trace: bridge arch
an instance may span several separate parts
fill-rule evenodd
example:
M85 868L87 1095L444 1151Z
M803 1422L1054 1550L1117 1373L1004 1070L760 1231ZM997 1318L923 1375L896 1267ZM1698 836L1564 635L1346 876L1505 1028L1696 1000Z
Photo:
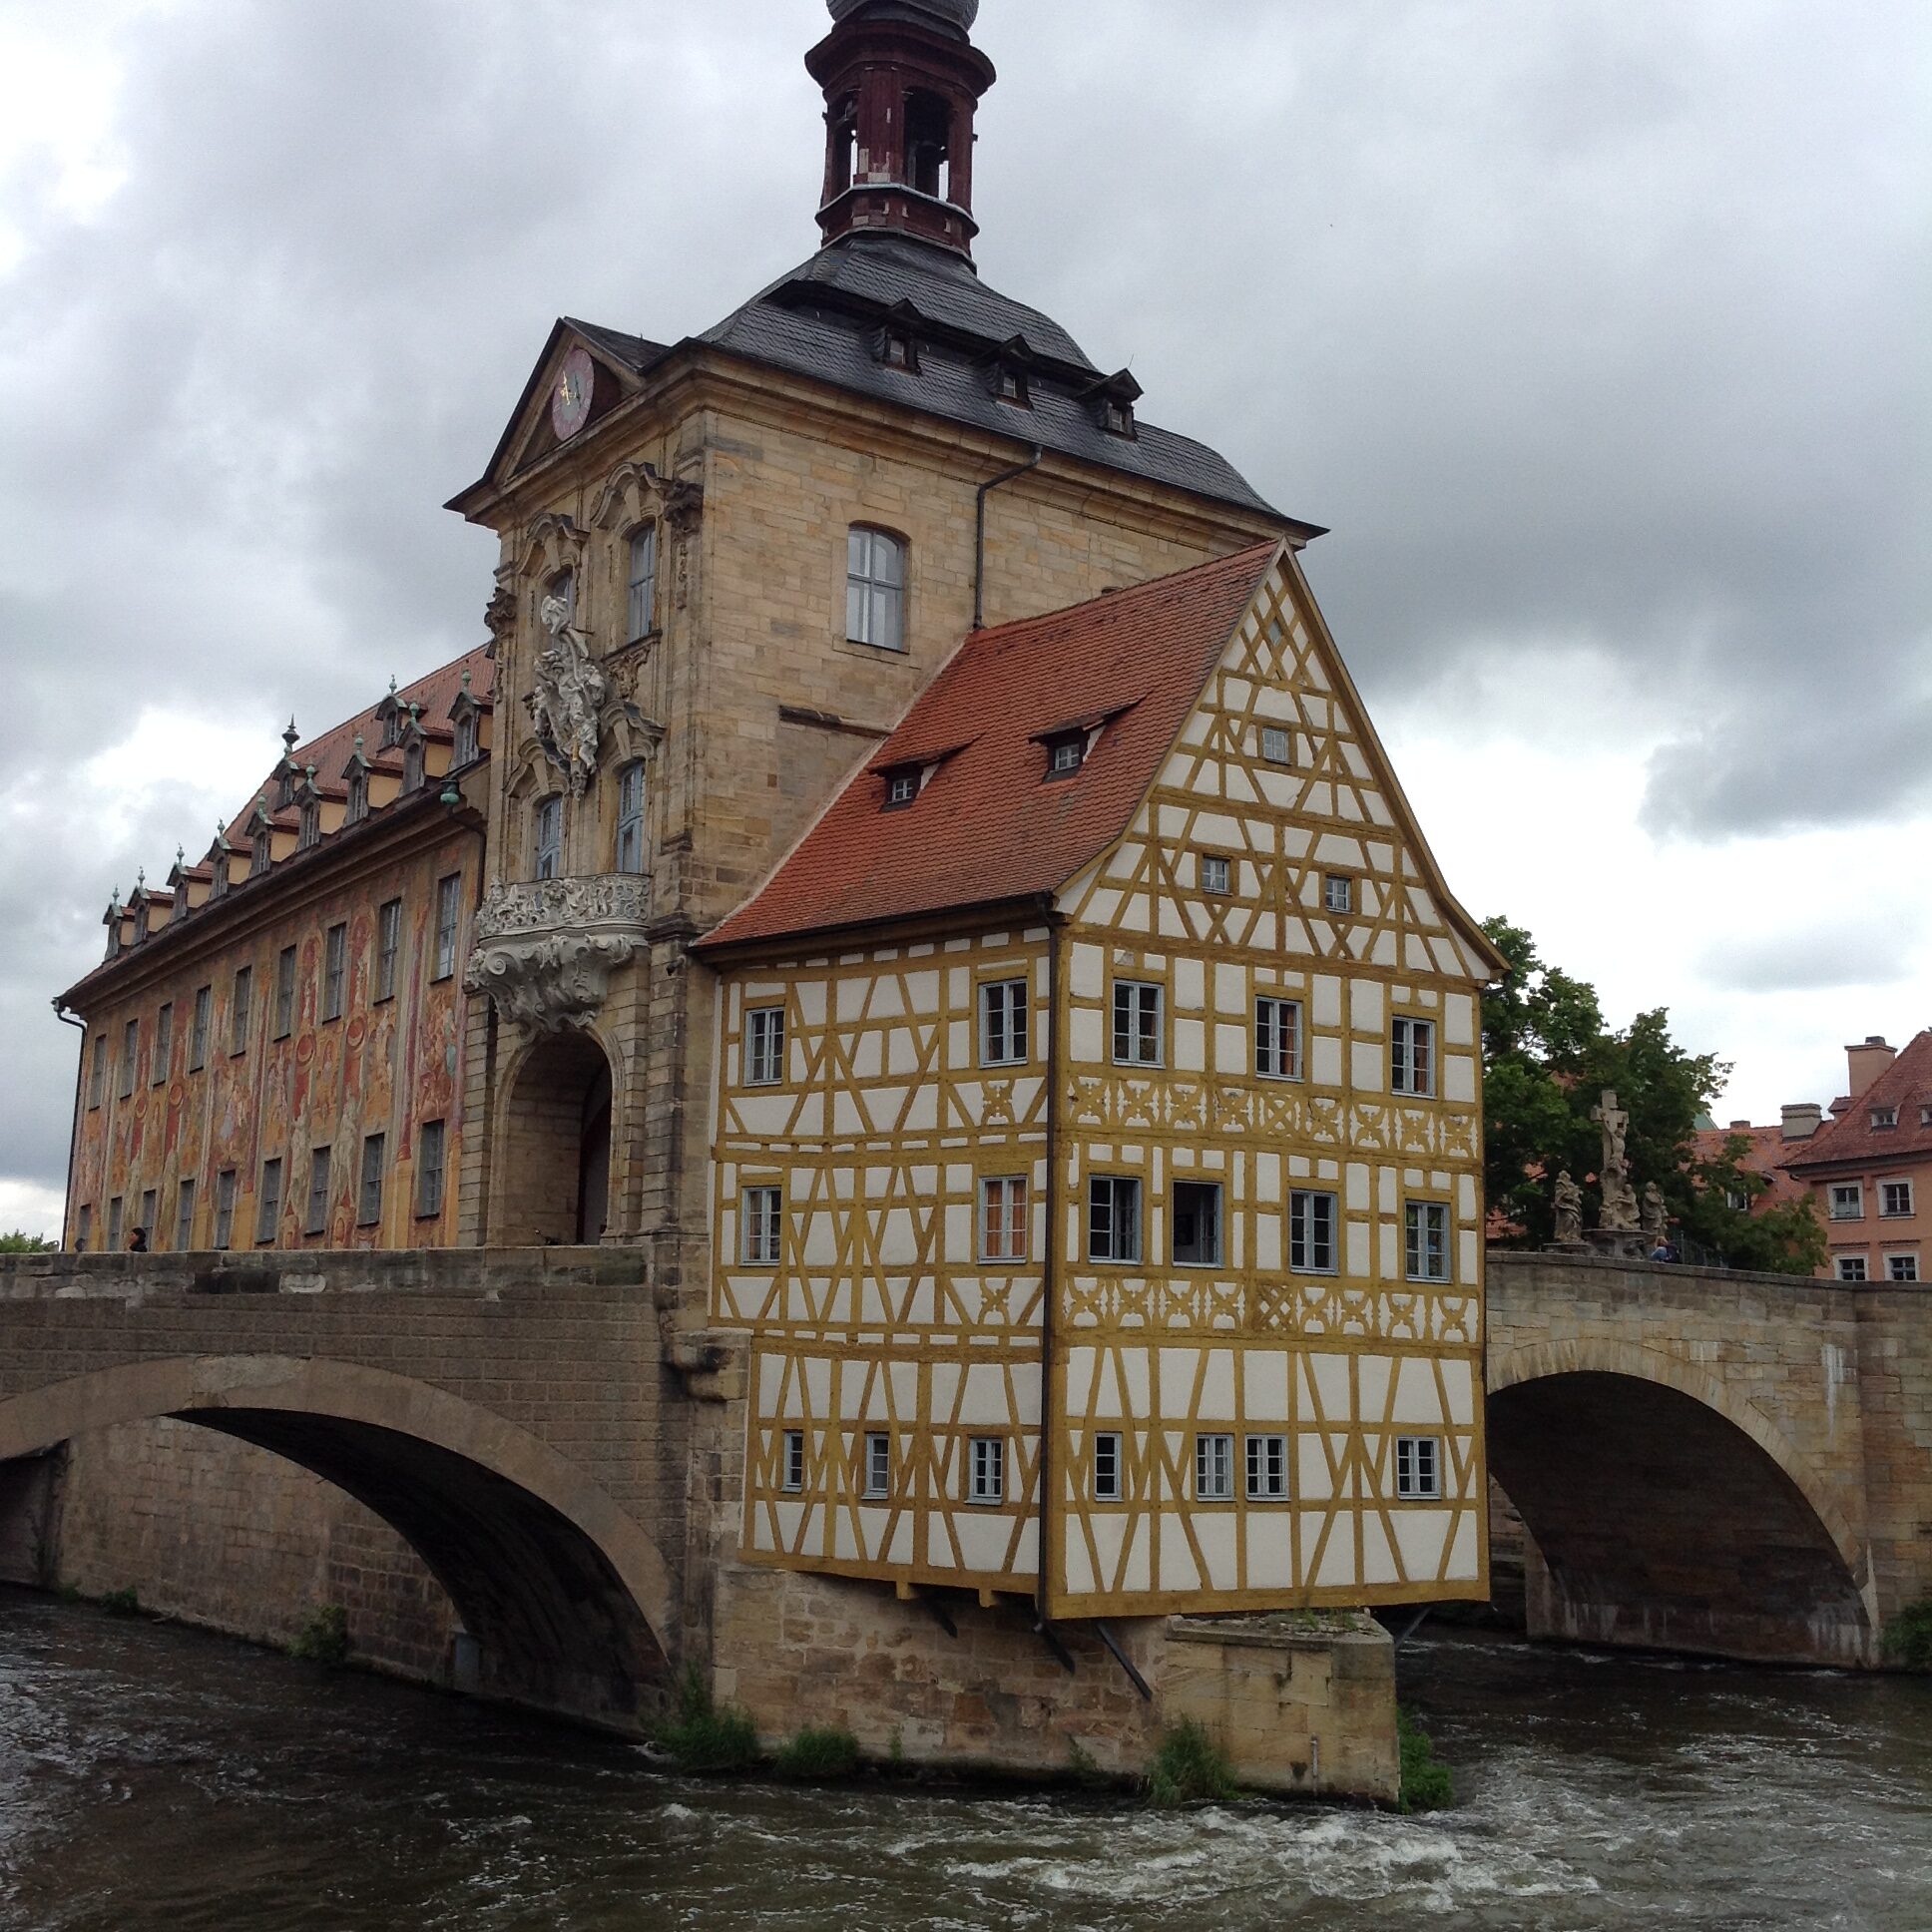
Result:
M1543 1563L1531 1579L1530 1627L1539 1634L1771 1661L1869 1663L1874 1629L1866 1553L1840 1505L1772 1421L1694 1363L1634 1343L1584 1338L1519 1345L1490 1361L1487 1433L1490 1471L1522 1516Z
M205 1356L156 1359L102 1369L0 1401L0 1462L43 1451L79 1434L166 1417L205 1426L282 1456L354 1496L407 1540L447 1592L477 1650L472 1688L510 1700L618 1723L631 1721L664 1689L676 1633L676 1598L668 1566L651 1538L603 1488L552 1447L503 1418L448 1391L389 1372L333 1360L271 1356Z

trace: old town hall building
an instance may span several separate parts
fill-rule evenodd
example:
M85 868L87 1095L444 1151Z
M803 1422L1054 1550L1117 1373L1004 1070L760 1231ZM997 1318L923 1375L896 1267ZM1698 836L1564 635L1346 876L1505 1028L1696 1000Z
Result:
M1140 385L980 279L972 259L974 115L995 74L969 37L977 0L832 0L833 29L807 62L828 103L820 248L709 331L671 344L558 321L482 475L449 506L501 540L485 646L287 752L209 848L109 910L107 959L63 998L87 1026L69 1200L70 1245L175 1248L622 1244L661 1314L667 1376L723 1334L743 1344L741 1486L724 1504L742 1563L1036 1601L1049 1620L1485 1595L1478 992L1500 963L1440 876L1299 566L1315 528L1273 510L1220 456L1144 415Z

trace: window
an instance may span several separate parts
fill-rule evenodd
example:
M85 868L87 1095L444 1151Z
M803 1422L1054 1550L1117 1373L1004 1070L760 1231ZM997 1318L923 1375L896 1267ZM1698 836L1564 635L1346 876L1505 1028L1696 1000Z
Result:
M1164 1064L1164 988L1158 985L1123 981L1115 984L1113 1000L1113 1059L1116 1065L1160 1067Z
M193 1249L197 1190L195 1181L191 1179L179 1183L174 1246L185 1253Z
M362 1149L358 1193L358 1226L366 1227L379 1225L382 1217L386 1147L386 1137L382 1133L365 1137Z
M272 863L272 833L265 828L256 833L252 839L249 878L258 878L268 873Z
M1029 1056L1028 1025L1028 983L1023 979L983 983L980 992L980 1063L984 1068L1024 1064Z
M1329 1193L1297 1190L1290 1193L1290 1269L1296 1273L1332 1273L1336 1271L1336 1238L1337 1197Z
M1286 1437L1279 1435L1250 1435L1246 1440L1246 1494L1249 1501L1283 1501L1287 1496Z
M298 829L297 849L306 851L318 845L321 833L319 805L311 799L304 802L300 811Z
M465 709L455 720L451 769L458 768L475 760L479 754L478 725L475 712Z
M1323 902L1327 913L1343 915L1350 914L1354 908L1353 878L1340 875L1327 875L1324 880Z
M916 339L905 329L888 325L883 332L881 340L881 359L885 366L916 373L919 366Z
M158 1190L146 1190L142 1196L138 1225L147 1246L153 1247L155 1226L158 1219Z
M1228 1434L1213 1433L1198 1435L1196 1445L1195 1497L1198 1502L1224 1502L1233 1500L1234 1437Z
M627 606L628 636L633 642L649 636L655 628L658 535L656 524L645 524L632 533L628 548L628 585Z
M165 1085L170 1078L173 1042L173 1002L162 1004L158 1012L156 1024L153 1063L151 1070L152 1084Z
M325 952L322 1017L325 1022L339 1019L342 1015L345 997L347 924L339 923L328 929L325 940Z
M213 1244L215 1250L227 1250L231 1247L239 1178L236 1170L224 1170L218 1176L217 1213Z
M1829 1217L1832 1221L1863 1219L1862 1183L1832 1185L1829 1191Z
M1261 1078L1281 1080L1301 1079L1301 1010L1298 1003L1273 997L1263 997L1256 1000L1255 1029L1255 1072Z
M1896 1128L1898 1124L1898 1111L1896 1106L1873 1107L1870 1111L1871 1124L1874 1129L1887 1130Z
M1396 1494L1399 1500L1439 1499L1442 1494L1440 1441L1432 1437L1397 1437L1396 1442Z
M1260 740L1262 758L1268 762L1281 765L1292 764L1292 740L1289 732L1286 728L1275 726L1262 727Z
M189 1063L189 1071L201 1071L206 1064L212 1019L212 986L204 985L196 991L191 1028Z
M1218 1266L1221 1259L1221 1188L1217 1185L1176 1183L1172 1196L1173 1261L1178 1266Z
M1868 1279L1868 1268L1866 1256L1861 1255L1838 1255L1836 1259L1836 1277L1843 1282L1862 1283Z
M125 1024L119 1087L119 1097L124 1100L131 1098L135 1088L139 1047L139 1019L130 1019Z
M1135 434L1135 414L1132 404L1117 396L1109 396L1102 399L1099 414L1099 425L1106 433L1132 438Z
M910 767L902 767L888 771L885 775L883 809L888 811L908 809L916 801L921 791L920 770Z
M357 769L350 776L347 782L347 794L345 812L345 822L352 825L367 818L369 802L367 774Z
M801 1493L805 1486L805 1439L803 1431L792 1430L783 1432L781 1439L781 1487L787 1493Z
M1391 1093L1412 1096L1432 1096L1435 1091L1435 1028L1433 1022L1397 1016L1393 1021L1391 1049Z
M746 1014L746 1055L745 1084L751 1086L771 1086L781 1084L785 1074L785 1012L781 1007L753 1009Z
M774 1266L780 1261L782 1248L782 1190L775 1187L753 1187L745 1190L743 1198L741 1247L743 1262L751 1265Z
M109 1216L108 1251L119 1251L122 1245L124 1213L124 1202L122 1197L116 1196L110 1200Z
M578 590L575 570L567 568L558 572L545 587L545 600L554 599L564 607L567 622L572 624L576 622L578 603Z
M255 1238L258 1245L275 1241L280 1211L283 1169L283 1162L279 1157L263 1162L258 1200Z
M856 526L850 530L848 543L847 636L849 641L896 652L905 650L905 611L906 551L901 541L883 532Z
M539 881L560 877L562 865L563 802L561 798L553 796L539 801L534 813L534 875Z
M1054 737L1047 742L1047 779L1057 779L1073 776L1083 767L1087 751L1088 741L1085 733L1072 733Z
M73 1252L88 1252L92 1223L92 1204L83 1204L78 1212Z
M1887 1258L1887 1275L1890 1280L1896 1282L1916 1282L1919 1278L1918 1258L1916 1253L1891 1254Z
M419 1129L416 1184L416 1214L418 1218L430 1218L440 1215L444 1205L445 1185L445 1124L439 1120L424 1123Z
M1913 1184L1908 1180L1896 1182L1883 1182L1880 1187L1882 1217L1910 1217L1914 1211Z
M1921 1126L1932 1127L1932 1103L1920 1107L1919 1119Z
M1025 1178L988 1178L980 1183L980 1259L991 1262L1025 1262L1029 1253L1028 1226L1028 1184Z
M1204 855L1201 860L1201 889L1206 895L1226 896L1231 890L1231 863L1227 857L1214 855Z
M1089 1259L1096 1261L1136 1264L1141 1258L1141 1182L1136 1178L1097 1176L1089 1180Z
M1030 386L1027 371L1013 362L1004 362L997 367L995 382L995 393L1000 399L1023 406L1030 406Z
M865 1458L863 1496L869 1500L881 1500L891 1495L891 1444L889 1434L876 1432L865 1435Z
M1123 1440L1119 1433L1106 1432L1095 1435L1093 1445L1093 1493L1096 1501L1121 1501L1124 1493Z
M105 1035L96 1035L92 1047L92 1061L89 1077L89 1109L99 1109L104 1103L107 1066L108 1043Z
M461 875L448 875L438 882L434 978L439 981L453 977L457 965Z
M1004 1476L1005 1442L999 1437L974 1437L970 1441L968 1502L981 1506L995 1506L1004 1502Z
M637 876L645 873L645 768L642 762L632 762L619 773L616 845L616 868L619 873Z
M1446 1281L1449 1277L1447 1248L1448 1228L1448 1208L1446 1203L1410 1202L1405 1205L1406 1272L1410 1280Z
M326 1230L330 1188L331 1149L324 1147L312 1151L310 1178L304 1232L309 1235L319 1235Z
M297 947L289 946L281 950L278 957L276 973L274 1018L274 1039L279 1040L289 1037L293 1029L297 971Z
M402 932L402 900L394 899L380 905L377 917L377 950L375 984L375 1000L380 1002L392 999L396 992Z

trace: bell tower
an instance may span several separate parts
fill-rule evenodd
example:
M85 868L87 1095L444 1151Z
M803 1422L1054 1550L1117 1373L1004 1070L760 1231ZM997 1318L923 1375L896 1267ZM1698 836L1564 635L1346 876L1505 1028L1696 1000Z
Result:
M971 213L974 124L978 103L997 79L993 66L969 39L979 0L828 0L834 31L807 55L806 66L826 95L827 161L819 225L827 243L852 234L894 233L952 248L969 259L977 226Z

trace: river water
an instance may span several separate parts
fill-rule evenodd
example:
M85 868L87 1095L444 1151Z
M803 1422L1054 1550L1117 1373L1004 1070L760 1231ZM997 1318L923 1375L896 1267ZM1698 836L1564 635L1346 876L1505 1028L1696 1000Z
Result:
M1295 1925L1340 1932L1436 1927L1592 1932L1597 1928L1850 1928L1912 1932L1932 1929L1932 1684L1612 1659L1453 1636L1418 1639L1404 1655L1405 1690L1460 1776L1459 1808L1415 1820L1337 1808L1251 1804L1156 1815L1123 1798L947 1791L880 1783L819 1790L668 1776L634 1748L352 1674L332 1675L217 1638L0 1591L0 1927L6 1932L1247 1932Z

